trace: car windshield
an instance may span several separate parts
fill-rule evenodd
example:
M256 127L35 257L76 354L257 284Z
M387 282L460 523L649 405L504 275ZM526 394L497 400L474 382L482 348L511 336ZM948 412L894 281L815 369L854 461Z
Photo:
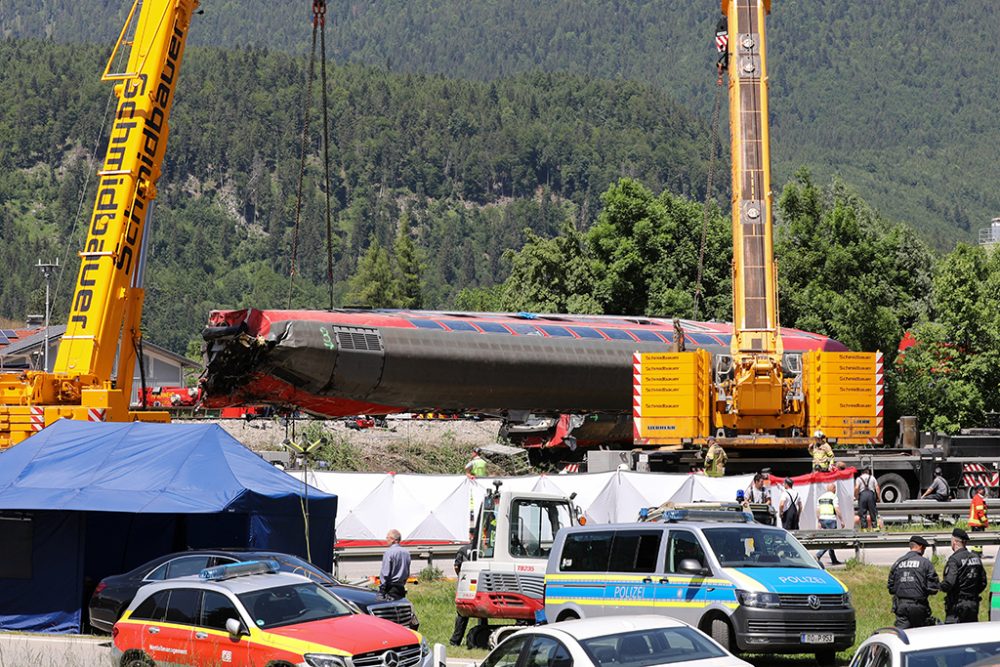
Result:
M309 582L252 591L238 595L238 597L258 627L265 629L347 615L352 613L351 609L341 600L319 585Z
M930 649L905 653L903 663L904 667L962 667L972 665L996 665L996 657L1000 655L1000 642L990 642Z
M774 528L749 526L706 528L703 532L722 567L769 567L800 568L819 569L819 565L788 531Z
M626 632L587 639L581 641L582 646L591 658L595 665L619 667L638 667L685 662L726 656L725 652L696 630L688 627L669 627Z
M317 583L328 585L339 585L339 582L331 576L310 563L302 559L292 555L284 554L269 554L263 558L278 561L280 571L292 573L307 577Z

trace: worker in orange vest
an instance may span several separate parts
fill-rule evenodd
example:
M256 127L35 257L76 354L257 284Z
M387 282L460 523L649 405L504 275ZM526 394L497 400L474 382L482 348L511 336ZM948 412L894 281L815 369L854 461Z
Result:
M975 489L975 493L970 504L968 523L970 530L974 532L981 532L986 530L988 526L987 507L984 496L986 488L982 485L978 485Z

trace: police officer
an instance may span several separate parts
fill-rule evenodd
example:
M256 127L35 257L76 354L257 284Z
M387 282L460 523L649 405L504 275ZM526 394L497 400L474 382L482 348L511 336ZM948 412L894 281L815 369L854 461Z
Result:
M945 603L946 623L968 623L977 621L979 613L980 595L987 586L987 579L981 558L978 554L972 553L966 548L970 536L963 529L955 528L952 533L951 545L953 552L946 564L940 589L946 592Z
M922 536L912 536L909 542L910 551L895 562L890 571L888 579L888 590L893 597L893 611L896 615L895 626L902 629L920 627L933 624L928 597L937 593L941 584L932 564L922 555L929 544Z

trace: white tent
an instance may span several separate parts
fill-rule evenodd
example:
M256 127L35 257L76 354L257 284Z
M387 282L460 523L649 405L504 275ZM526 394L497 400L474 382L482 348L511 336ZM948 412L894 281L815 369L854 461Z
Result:
M399 529L404 541L415 543L462 542L467 540L471 516L493 484L494 478L473 479L464 475L436 475L309 472L309 480L316 488L338 494L337 538L339 544L380 544L389 528ZM657 506L665 502L720 501L735 500L737 490L749 487L751 476L737 476L714 479L702 475L618 472L565 475L545 475L499 478L503 491L534 491L568 496L575 493L574 502L591 523L629 522L637 519L640 508ZM808 484L796 488L802 492L804 508L816 505ZM802 528L809 527L807 516L815 523L815 510L804 512ZM844 492L840 503L848 503L845 516L850 516L850 497ZM290 473L301 479L302 473Z

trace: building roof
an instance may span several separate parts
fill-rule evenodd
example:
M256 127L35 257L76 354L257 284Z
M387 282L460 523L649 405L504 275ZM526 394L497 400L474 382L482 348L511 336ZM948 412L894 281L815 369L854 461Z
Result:
M11 340L10 344L0 347L0 358L28 354L33 348L42 346L45 336L45 327L31 330L18 330L21 335L15 340ZM159 356L166 357L171 360L186 368L199 368L199 364L184 356L149 342L144 342L143 347L154 352ZM49 333L48 337L50 341L61 339L67 329L66 325L51 325L48 329Z

